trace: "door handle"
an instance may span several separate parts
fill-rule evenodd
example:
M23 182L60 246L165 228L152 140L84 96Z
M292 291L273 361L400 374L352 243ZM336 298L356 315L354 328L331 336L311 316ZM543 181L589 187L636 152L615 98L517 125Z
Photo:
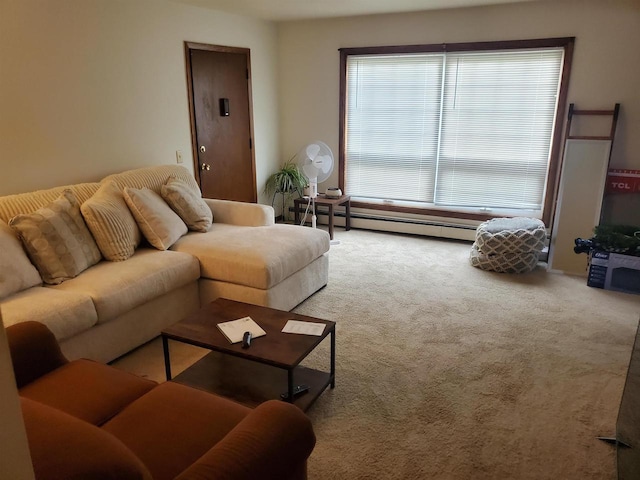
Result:
M206 149L204 145L201 145L199 148L199 149L201 153L205 153L206 151Z
M206 163L202 163L200 167L201 170L204 171L208 171L212 168L211 167L210 165Z

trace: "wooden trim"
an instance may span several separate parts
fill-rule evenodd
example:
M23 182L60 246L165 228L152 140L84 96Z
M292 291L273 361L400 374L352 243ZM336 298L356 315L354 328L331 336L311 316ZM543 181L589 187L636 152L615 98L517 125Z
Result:
M567 139L586 140L611 140L611 136L575 136L571 135L567 137Z
M433 53L444 52L445 44L436 44L434 45L413 45L391 46L367 47L343 48L339 49L340 53L346 56L355 55L370 55L393 54L418 53Z
M485 221L489 219L502 217L505 215L479 214L449 210L441 210L429 208L415 207L410 207L395 205L384 205L376 203L369 203L365 201L357 201L351 200L351 207L356 208L360 208L372 210L381 211L404 213L412 214L427 215L445 218L453 218L471 220Z
M346 193L346 123L346 67L348 55L359 55L446 52L478 51L564 47L564 57L554 129L551 146L545 198L543 209L542 219L546 226L551 225L559 181L562 149L563 125L568 95L568 88L574 47L575 37L559 37L555 38L486 42L475 42L446 44L412 45L368 47L340 48L340 94L339 117L339 188ZM477 220L481 220L495 217L490 215L471 214L459 212L444 212L440 210L389 206L359 202L352 202L353 206L378 210L385 210L419 214L435 215Z
M211 51L223 53L246 53L250 52L250 48L239 47L235 47L216 45L185 41L185 46L190 50L198 50Z
M565 47L574 41L575 37L560 37L556 38L518 40L508 41L478 42L431 44L367 47L340 48L339 51L347 55L390 54L451 52L501 50L537 48L542 48Z
M191 67L191 57L190 53L192 49L196 45L189 42L184 42L185 54L185 63L187 83L187 89L189 112L190 122L191 140L192 160L194 171L194 176L199 186L201 185L200 170L198 162L197 137L195 115L195 110L193 100L193 83Z
M244 50L245 52L247 63L247 72L248 76L247 81L248 94L249 112L249 121L251 152L251 170L253 186L253 191L252 202L256 204L258 200L256 167L255 148L254 117L253 112L252 81L252 70L250 49L237 49L240 50Z
M185 62L187 82L188 103L189 107L194 175L199 185L201 185L200 170L198 160L198 142L196 129L195 112L193 101L193 88L191 68L191 50L197 50L227 53L244 54L246 58L248 78L249 126L250 132L252 163L251 168L252 172L253 192L252 201L256 204L258 196L257 187L254 123L252 89L252 78L250 49L249 48L214 45L186 41L184 42L185 52Z
M552 228L552 220L555 214L555 210L559 187L559 183L564 146L562 141L563 135L563 126L568 95L568 90L574 46L574 38L571 38L565 46L564 58L555 123L550 156L545 198L542 219L546 226ZM569 119L573 110L573 105L569 106Z
M340 50L340 59L339 104L339 149L338 153L339 161L339 180L338 185L342 192L345 192L345 188L346 180L345 176L346 168L345 158L346 154L346 98L347 94L346 71L347 60L348 54Z
M498 50L530 49L539 48L544 48L565 47L574 41L575 37L556 37L558 38L538 39L515 40L509 41L476 42L448 44L446 51L450 52L467 51Z

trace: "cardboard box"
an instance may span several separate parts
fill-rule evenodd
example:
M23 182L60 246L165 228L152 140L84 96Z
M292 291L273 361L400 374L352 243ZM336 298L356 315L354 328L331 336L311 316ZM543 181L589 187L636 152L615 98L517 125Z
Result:
M640 294L640 257L613 253L601 251L592 251L589 256L589 268L587 285L593 287L635 294Z

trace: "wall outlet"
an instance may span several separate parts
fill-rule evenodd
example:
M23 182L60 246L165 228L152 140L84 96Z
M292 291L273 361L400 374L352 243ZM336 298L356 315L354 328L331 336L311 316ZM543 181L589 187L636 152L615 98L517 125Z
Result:
M183 154L181 150L177 150L176 153L176 160L178 164L182 164L183 162Z

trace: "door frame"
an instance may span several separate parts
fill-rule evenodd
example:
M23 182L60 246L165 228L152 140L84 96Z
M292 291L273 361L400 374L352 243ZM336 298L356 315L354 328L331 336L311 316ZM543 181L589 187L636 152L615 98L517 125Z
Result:
M191 65L191 50L197 50L210 51L224 53L229 53L242 54L246 56L247 72L247 80L249 111L249 125L251 148L251 165L253 189L253 195L252 202L257 203L257 191L254 132L251 65L250 49L246 48L215 45L184 41L185 55L185 61L187 81L188 98L190 121L192 154L193 162L194 174L199 186L201 185L200 170L198 159L198 151L195 112L195 106L193 100L193 89Z

